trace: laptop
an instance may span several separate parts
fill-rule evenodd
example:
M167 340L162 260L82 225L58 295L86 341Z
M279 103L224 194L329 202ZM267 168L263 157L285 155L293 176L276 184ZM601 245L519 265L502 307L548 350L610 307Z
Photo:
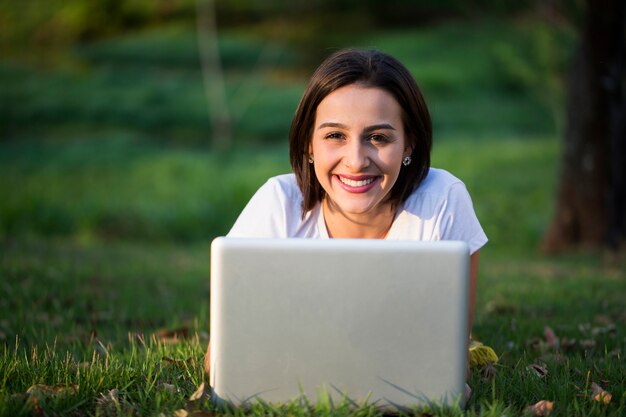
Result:
M336 405L346 401L353 405L373 405L385 411L409 411L422 404L461 404L466 373L469 251L466 243L455 241L424 242L358 239L271 239L218 237L211 244L211 360L210 383L215 403L238 407L251 405L256 401L275 404L284 404L293 401L315 404L321 401Z

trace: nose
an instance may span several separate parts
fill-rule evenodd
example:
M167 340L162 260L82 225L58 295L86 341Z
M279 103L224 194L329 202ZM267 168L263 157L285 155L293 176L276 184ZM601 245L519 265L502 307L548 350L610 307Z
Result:
M350 140L346 147L345 147L344 164L350 171L354 172L358 172L365 168L369 166L370 162L370 158L368 152L367 146L360 140Z

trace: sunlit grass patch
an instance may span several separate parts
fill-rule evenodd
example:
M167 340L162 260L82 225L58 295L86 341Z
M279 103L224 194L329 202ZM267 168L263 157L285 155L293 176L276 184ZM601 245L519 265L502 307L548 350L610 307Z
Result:
M201 353L203 346L196 340L170 345L152 339L142 344L131 338L124 348L115 348L94 342L71 352L52 345L41 346L21 346L17 338L14 347L6 346L0 357L0 364L2 388L0 392L0 414L5 415L38 415L47 412L62 415L148 415L157 410L168 412L185 405L187 396L203 381Z
M190 241L205 240L226 232L255 190L269 177L290 171L287 146L244 146L224 154L200 148L162 147L143 138L104 136L64 143L33 141L2 144L0 187L6 198L0 201L0 236L36 235L122 238ZM477 213L490 240L486 249L503 253L521 253L536 248L551 216L552 197L557 175L558 142L554 138L508 137L475 138L471 136L436 137L432 162L433 166L446 169L464 181L472 197Z
M187 245L111 242L78 243L66 240L35 240L3 241L0 254L0 374L1 415L31 415L39 406L49 414L85 415L171 415L177 410L189 410L189 399L203 381L202 359L209 335L208 294L209 243ZM519 255L515 257L492 256L486 252L481 269L474 337L493 348L500 359L489 368L473 368L469 383L473 391L464 414L469 416L520 415L539 400L553 401L553 415L617 416L625 411L626 373L622 358L626 347L626 312L622 301L626 295L623 271L593 256L558 259ZM208 401L195 404L193 408L224 415L381 416L375 408L314 405L308 408L297 404L270 406L259 403L247 410L215 410ZM462 415L459 409L422 408L417 415ZM594 383L613 396L607 403L593 399Z
M164 148L145 140L103 137L62 144L38 142L5 145L4 159L12 161L1 168L0 188L7 197L0 202L0 235L11 236L34 234L38 235L148 239L189 241L194 240L208 240L219 234L225 234L251 195L269 176L290 171L285 147L275 147L255 154L253 150L228 153L217 153L195 148Z

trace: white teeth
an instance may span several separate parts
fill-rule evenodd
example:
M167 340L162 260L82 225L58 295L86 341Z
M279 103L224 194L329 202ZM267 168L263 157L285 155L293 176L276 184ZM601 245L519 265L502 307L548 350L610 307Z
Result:
M364 180L358 180L360 181L348 179L340 176L339 178L341 182L347 185L354 187L358 187L365 186L373 182L375 178L371 178Z

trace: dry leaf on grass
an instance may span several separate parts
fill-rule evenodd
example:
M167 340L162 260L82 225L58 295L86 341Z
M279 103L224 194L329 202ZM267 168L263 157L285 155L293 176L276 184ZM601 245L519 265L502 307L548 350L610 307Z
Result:
M68 386L60 384L52 386L41 384L35 384L28 388L25 394L22 394L25 399L25 404L32 416L43 417L47 416L46 410L41 405L40 400L44 397L60 397L68 395L72 395L76 393L78 389L78 385L74 385Z
M110 390L106 393L101 393L96 399L96 408L98 413L106 415L115 413L120 406L119 397L119 390L116 388Z
M189 329L186 327L180 327L175 329L161 329L157 331L154 335L158 341L167 344L174 344L186 339L189 337Z
M50 396L54 396L71 395L76 393L78 389L78 385L74 385L68 386L62 384L51 386L43 384L35 384L28 388L26 392L27 396L40 396L45 395Z
M542 379L546 377L548 373L548 370L546 366L539 364L534 363L528 366L527 369Z
M565 338L565 337L560 340L560 345L561 349L563 352L567 352L571 351L576 348L578 343L576 338Z
M552 328L549 326L545 326L544 329L544 337L546 342L548 346L554 349L558 349L559 345L559 339L556 335Z
M29 396L26 402L26 406L32 416L39 417L48 417L48 415L41 405L40 401L38 396Z
M177 417L214 417L214 413L204 410L197 410L189 411L185 409L179 409L174 412L174 416Z
M612 396L610 392L606 391L600 387L597 383L593 382L592 383L592 393L591 395L593 400L597 401L604 404L609 404L612 398Z
M205 384L203 381L197 389L189 398L189 402L195 403L203 399L208 397L208 393L205 388Z
M206 387L203 381L197 389L189 398L186 406L186 410L190 411L195 411L203 400L210 398L210 391Z
M553 409L554 402L545 400L542 400L531 406L529 406L527 410L534 416L541 417L550 415Z

